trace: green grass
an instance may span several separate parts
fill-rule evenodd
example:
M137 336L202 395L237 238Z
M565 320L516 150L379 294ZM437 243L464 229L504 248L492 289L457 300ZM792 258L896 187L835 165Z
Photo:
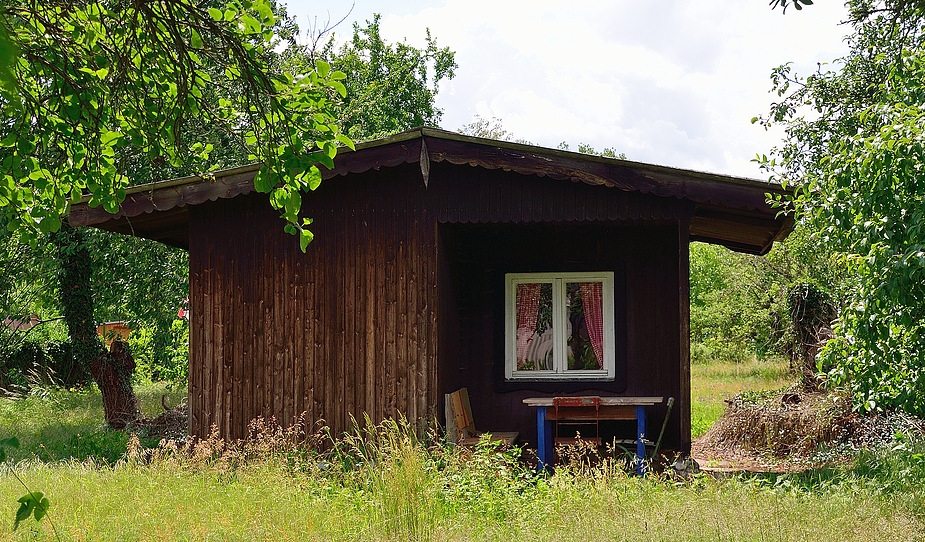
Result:
M920 475L885 494L880 488L880 477L862 477L854 471L834 471L818 477L738 478L718 481L705 476L680 485L660 478L635 478L614 470L562 471L552 478L534 477L527 469L509 465L487 450L464 459L406 444L371 465L344 472L337 464L323 471L309 468L294 470L270 459L229 470L218 465L194 467L168 462L149 465L125 463L114 468L76 462L60 464L32 463L20 467L20 475L36 488L44 488L53 500L51 516L64 540L640 540L645 541L672 540L920 540L924 529ZM26 523L17 533L7 533L11 540L53 540L50 523ZM0 495L17 495L23 491L9 476L0 476ZM9 498L7 517L12 517L15 503Z
M128 437L126 433L108 430L104 421L101 397L98 390L92 388L79 391L57 390L37 390L27 397L18 399L0 398L0 438L15 436L21 441L19 449L8 449L6 454L16 460L33 458L48 462L70 459L92 459L113 463L124 453ZM140 385L136 390L144 415L153 417L163 411L161 401L162 395L167 395L167 405L174 406L186 398L186 390L175 386L170 389L163 383Z
M433 441L420 442L401 424L389 424L338 443L334 449L323 452L292 448L279 435L246 447L228 448L218 441L209 441L187 454L142 452L122 457L128 436L103 429L99 399L93 392L57 392L47 396L0 402L0 437L12 433L24 440L15 472L34 490L44 491L53 502L49 515L63 540L640 540L757 540L925 540L925 447L909 442L894 449L863 454L855 464L798 474L743 477L718 480L702 474L685 483L654 476L639 479L608 463L594 468L563 468L553 477L537 476L513 455L485 447L470 451L455 450ZM695 367L695 396L720 398L744 387L774 387L787 382L779 364L731 365L719 364ZM26 521L16 533L8 530L23 490L8 465L0 468L0 517L10 520L0 530L0 540L55 540L50 521ZM102 460L80 451L76 459L60 459L71 447L75 430L95 437ZM158 411L163 387L142 386L139 390L150 416Z
M742 391L759 391L779 389L793 383L794 378L789 372L787 361L782 359L762 360L753 360L746 362L710 362L694 363L691 368L692 418L692 436L696 438L704 434L723 413L726 406L725 400Z

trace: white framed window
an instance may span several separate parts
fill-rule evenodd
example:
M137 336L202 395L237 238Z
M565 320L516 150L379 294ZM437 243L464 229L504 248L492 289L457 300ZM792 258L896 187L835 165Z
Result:
M530 380L613 380L615 373L615 353L613 272L571 272L567 273L510 273L505 275L505 367L507 380Z

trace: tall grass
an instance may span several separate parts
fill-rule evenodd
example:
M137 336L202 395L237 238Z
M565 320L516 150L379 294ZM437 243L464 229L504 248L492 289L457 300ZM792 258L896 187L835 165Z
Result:
M299 431L287 431L270 422L255 423L249 441L229 444L216 437L144 450L141 442L128 436L128 452L115 462L93 458L53 460L30 452L14 466L31 487L46 492L53 504L50 512L63 540L583 540L711 540L925 540L925 446L907 440L890 449L863 453L854 464L800 474L741 477L719 480L702 475L683 481L660 476L635 477L618 464L607 462L566 464L552 477L534 472L531 465L520 461L520 451L499 449L486 441L474 449L453 447L431 432L423 432L400 420L375 425L365 422L344 438L327 441L322 433L303 440ZM12 518L22 489L9 472L12 462L0 467L0 517ZM16 533L0 528L0 540L54 540L50 524L25 522ZM28 400L9 407L17 412L61 412ZM60 432L44 432L37 426L30 433L63 438ZM0 436L14 430L0 417ZM64 449L49 441L47 449ZM85 395L72 400L83 405ZM147 396L160 402L156 392Z
M493 469L499 452L491 449L463 450L423 445L410 436L398 436L395 448L379 458L384 462L366 465L353 462L293 470L280 461L262 460L226 469L215 463L197 468L167 461L124 463L111 467L87 461L50 464L32 461L20 466L21 474L52 497L54 520L64 540L638 540L646 541L669 540L922 540L921 478L903 482L890 473L886 478L902 485L885 492L880 487L885 479L855 469L833 470L814 479L810 476L735 478L724 480L701 477L683 483L657 477L638 478L609 467L578 471L562 469L553 477L538 476L522 466ZM4 533L12 540L53 540L49 524L26 524L15 533ZM8 475L0 475L0 496L17 493ZM15 503L8 503L10 518Z
M0 398L0 437L15 436L21 441L19 449L8 449L6 453L16 461L31 458L51 462L74 458L79 460L90 459L114 463L125 453L128 437L126 433L109 430L105 425L100 392L93 387L83 390L74 391L36 388L25 398ZM167 405L174 406L186 399L186 389L169 388L163 383L140 385L136 391L144 414L152 417L162 412L162 397L166 396Z

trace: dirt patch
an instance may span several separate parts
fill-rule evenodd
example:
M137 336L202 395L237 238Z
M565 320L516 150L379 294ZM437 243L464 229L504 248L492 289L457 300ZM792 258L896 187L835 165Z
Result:
M901 413L862 415L852 412L850 398L844 395L821 392L805 392L798 388L792 388L783 392L739 394L729 401L726 411L707 433L693 442L692 455L705 471L793 472L848 460L859 449L879 446L894 441L897 433L921 438L925 433L925 422Z

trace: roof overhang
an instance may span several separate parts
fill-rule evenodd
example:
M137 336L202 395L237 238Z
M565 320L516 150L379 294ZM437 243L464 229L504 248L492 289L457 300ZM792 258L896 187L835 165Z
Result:
M444 162L580 182L658 196L689 200L695 206L690 226L690 239L719 244L741 252L763 254L770 250L773 242L785 238L793 228L793 219L768 204L768 194L786 194L782 186L757 180L694 171L467 136L432 128L418 128L383 139L359 144L354 152L344 148L338 152L334 169L321 171L324 179L410 163L419 163L426 184L432 163ZM110 214L100 207L89 207L85 199L71 209L68 219L73 226L89 225L159 241L169 245L188 248L189 207L220 199L226 199L253 192L253 178L261 165L254 164L207 174L157 182L129 188L118 213Z

